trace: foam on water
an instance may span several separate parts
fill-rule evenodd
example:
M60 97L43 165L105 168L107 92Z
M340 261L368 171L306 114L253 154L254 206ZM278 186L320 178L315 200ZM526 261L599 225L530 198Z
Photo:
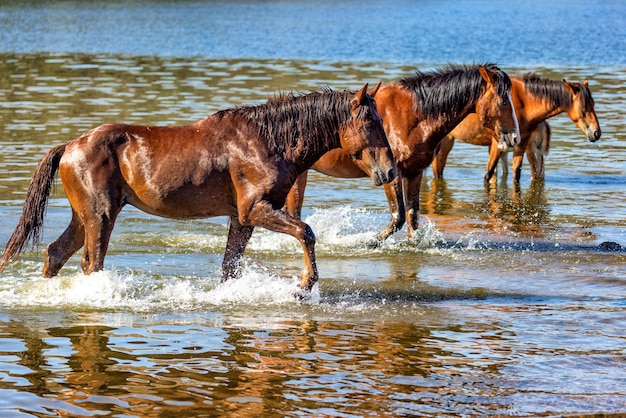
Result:
M143 312L167 309L187 311L197 310L213 305L235 304L240 305L272 305L290 303L298 303L294 295L299 291L297 278L283 278L275 276L254 265L244 265L240 278L221 283L218 277L159 277L137 272L117 270L105 270L87 276L79 272L60 275L46 280L37 274L19 277L15 276L4 277L0 284L0 305L7 307L28 307L39 308L66 307L93 310L118 309ZM319 299L319 292L316 285L308 301L314 302Z

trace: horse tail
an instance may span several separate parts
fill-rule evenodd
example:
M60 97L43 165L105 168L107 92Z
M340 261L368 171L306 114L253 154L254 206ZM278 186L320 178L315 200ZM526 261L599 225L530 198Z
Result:
M53 148L47 152L36 169L29 186L26 197L22 213L18 223L8 241L4 252L0 260L0 273L7 264L21 253L28 242L31 241L33 247L40 243L46 208L52 186L54 181L54 177L59 167L60 160L65 151L66 145L65 144Z

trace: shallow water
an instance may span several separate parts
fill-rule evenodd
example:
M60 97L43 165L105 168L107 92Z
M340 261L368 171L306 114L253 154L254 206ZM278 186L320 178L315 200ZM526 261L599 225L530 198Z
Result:
M516 5L514 11L508 2L421 2L399 4L397 11L374 3L299 3L248 2L106 3L2 3L0 41L0 234L2 245L16 224L31 174L44 152L102 123L187 124L225 107L262 102L280 90L307 91L326 85L339 89L360 87L364 82L390 81L449 62L495 61L508 72L533 70L546 77L579 81L588 77L604 135L592 145L564 114L551 119L552 143L544 183L531 183L525 166L519 188L507 177L485 187L481 179L488 152L458 142L450 155L445 181L424 180L421 199L420 235L408 242L403 230L373 251L365 243L389 221L384 193L366 180L337 180L311 173L303 216L316 233L320 282L307 302L293 300L302 263L301 247L291 238L259 229L253 234L241 279L219 284L220 269L227 231L225 218L183 222L152 217L129 207L123 211L114 231L105 271L86 277L79 272L79 256L73 257L57 278L41 280L42 248L29 251L3 271L0 283L0 415L227 416L542 416L626 413L626 275L626 253L603 250L598 246L606 240L626 245L625 143L626 83L624 4L599 1ZM69 207L59 184L48 209L43 243L56 239L69 221ZM365 42L357 25L339 26L351 17L362 24L385 24L389 30L375 32L377 42ZM520 43L522 31L531 27L534 42ZM144 35L159 17L159 31ZM582 17L594 25L572 25ZM488 49L485 39L501 34ZM136 19L119 20L125 12Z

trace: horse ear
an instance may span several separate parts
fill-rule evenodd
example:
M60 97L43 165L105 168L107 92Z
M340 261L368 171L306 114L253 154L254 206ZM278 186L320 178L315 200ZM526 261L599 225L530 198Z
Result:
M373 89L369 90L368 94L373 97L374 97L380 88L382 83L382 81L379 81L375 87Z
M568 82L564 79L562 79L562 81L569 92L573 95L577 94L576 93L574 86Z
M582 83L586 86L588 86L588 81L586 78Z
M481 65L478 69L482 77L487 83L487 84L492 85L494 84L491 76L485 67Z
M351 101L351 105L353 109L359 106L364 103L365 98L367 94L367 91L368 83L364 83L366 84L355 94Z

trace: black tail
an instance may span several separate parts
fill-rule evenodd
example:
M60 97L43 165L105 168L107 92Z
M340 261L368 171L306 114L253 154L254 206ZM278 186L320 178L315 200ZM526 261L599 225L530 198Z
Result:
M45 213L48 200L53 183L55 174L58 169L60 160L65 151L65 144L53 148L44 156L36 169L28 189L26 198L21 217L17 225L7 243L6 248L0 260L0 273L10 261L21 253L28 242L32 240L32 247L39 244L43 227Z

